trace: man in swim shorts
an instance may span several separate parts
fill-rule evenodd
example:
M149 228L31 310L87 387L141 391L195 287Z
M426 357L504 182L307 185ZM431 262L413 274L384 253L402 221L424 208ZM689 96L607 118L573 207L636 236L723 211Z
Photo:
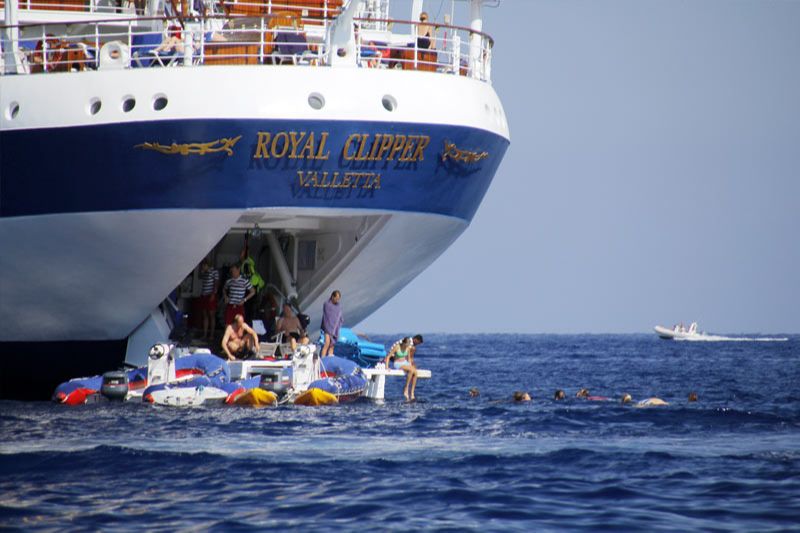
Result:
M244 318L241 314L236 314L233 318L232 323L227 326L221 343L228 360L244 359L257 353L259 344L258 337L256 333L250 326L245 323Z

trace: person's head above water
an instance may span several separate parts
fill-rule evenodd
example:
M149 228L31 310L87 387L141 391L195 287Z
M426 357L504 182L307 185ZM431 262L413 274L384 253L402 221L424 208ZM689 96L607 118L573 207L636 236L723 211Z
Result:
M531 401L531 397L530 397L529 393L528 393L524 391L515 391L513 395L513 400L516 402L524 402Z
M624 405L626 403L630 403L633 401L631 395L626 393L622 396L621 401Z
M698 401L698 397L696 393L694 392L690 392L688 396L688 401L690 402L694 402Z
M564 391L560 389L559 389L555 391L554 396L554 400L562 400L566 398L566 395Z
M584 388L582 388L576 393L576 397L581 398L585 398L589 396L590 395L588 389Z
M480 396L480 392L478 388L477 387L473 387L469 389L469 396L472 398L478 397Z

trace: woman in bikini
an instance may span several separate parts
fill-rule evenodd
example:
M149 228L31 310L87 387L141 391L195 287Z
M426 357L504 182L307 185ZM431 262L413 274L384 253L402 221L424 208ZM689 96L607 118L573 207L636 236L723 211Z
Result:
M404 337L400 343L395 344L387 355L384 362L387 368L389 368L389 361L393 356L394 360L392 368L401 370L406 373L406 381L404 391L404 396L407 401L411 401L415 400L415 390L417 379L417 369L413 361L414 349L414 345L411 337Z

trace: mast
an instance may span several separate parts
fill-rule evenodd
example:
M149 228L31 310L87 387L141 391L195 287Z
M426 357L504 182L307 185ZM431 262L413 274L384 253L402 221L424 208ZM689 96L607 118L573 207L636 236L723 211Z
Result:
M8 27L3 31L2 40L3 62L3 74L15 74L21 72L21 65L19 61L19 47L18 10L18 0L6 0L4 6L4 24Z
M475 78L480 77L479 74L482 63L482 36L478 32L482 32L482 17L481 8L482 0L470 0L470 29L474 31L470 33L470 75Z

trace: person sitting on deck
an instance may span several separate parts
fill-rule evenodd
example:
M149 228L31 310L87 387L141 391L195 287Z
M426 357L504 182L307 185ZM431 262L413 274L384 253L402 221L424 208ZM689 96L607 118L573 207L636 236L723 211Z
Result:
M288 303L283 305L283 314L276 324L276 334L284 334L284 341L288 337L293 352L297 347L297 343L304 334L304 331L298 317L293 312L291 307Z
M407 401L413 401L415 398L415 390L417 379L417 369L414 363L414 354L415 350L413 341L410 337L406 337L401 341L394 344L383 361L388 369L390 357L394 359L394 361L391 368L399 369L406 373L406 380L404 390L404 396Z
M411 338L413 346L412 347L412 354L415 354L417 346L423 344L424 340L422 334L416 334ZM394 343L390 349L390 351L401 344L407 337L403 337Z
M430 49L432 46L434 35L434 26L427 24L429 16L427 12L422 12L420 15L420 24L417 25L417 47L421 49Z
M256 333L250 326L245 323L244 318L241 314L236 314L233 319L233 322L227 326L221 343L228 360L245 359L254 355L257 351L259 344L258 337Z

